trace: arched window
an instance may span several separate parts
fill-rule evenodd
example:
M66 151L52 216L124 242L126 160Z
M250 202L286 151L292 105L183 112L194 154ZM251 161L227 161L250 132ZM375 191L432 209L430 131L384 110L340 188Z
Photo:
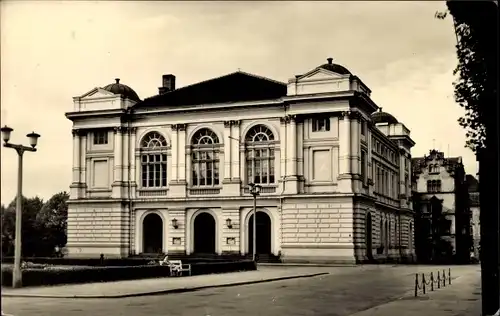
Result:
M207 128L202 128L193 135L191 142L192 151L191 155L192 159L192 177L191 181L193 186L215 186L220 184L219 175L219 150L220 146L219 139L213 131Z
M143 137L140 144L141 158L141 165L142 187L155 188L167 187L167 156L166 152L167 148L167 141L159 132L150 132Z
M275 183L275 161L274 136L270 129L263 125L256 125L248 131L245 138L246 168L246 179L247 183L263 184L263 185Z
M384 248L385 244L384 229L383 222L384 224L383 219L380 219L380 229L379 227L380 233L380 244L382 248L383 246Z

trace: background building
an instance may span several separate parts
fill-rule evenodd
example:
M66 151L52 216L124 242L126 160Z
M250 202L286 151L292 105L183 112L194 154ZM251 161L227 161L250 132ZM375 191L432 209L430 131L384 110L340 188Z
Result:
M479 182L473 175L466 175L466 179L468 186L469 200L469 204L471 216L471 225L473 244L473 251L475 259L479 259L480 243L480 207Z
M417 220L417 234L416 238L417 256L419 261L450 261L463 262L469 260L471 243L470 216L468 191L464 168L461 157L449 157L445 158L444 153L436 150L431 150L428 156L412 159L414 186L413 204Z
M119 81L74 98L74 110L66 115L73 123L74 146L73 179L68 217L68 248L70 256L125 256L156 253L179 254L247 255L252 252L252 197L248 190L248 183L260 184L262 189L257 205L257 253L279 257L284 261L335 262L356 262L374 259L383 260L414 257L413 214L409 199L411 174L410 150L414 143L407 128L390 114L382 112L370 97L371 91L359 78L330 58L328 62L290 80L287 84L240 71L177 89L174 75L164 75L159 94L141 101L133 90Z

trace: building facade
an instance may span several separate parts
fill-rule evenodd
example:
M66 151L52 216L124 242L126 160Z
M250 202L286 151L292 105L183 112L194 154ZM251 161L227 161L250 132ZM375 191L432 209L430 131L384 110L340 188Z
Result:
M413 215L409 197L411 176L411 148L414 144L406 127L389 114L382 112L370 98L371 90L347 69L329 59L325 63L284 83L240 71L177 89L174 75L165 75L158 95L141 100L131 88L118 82L94 90L74 99L74 110L65 115L73 122L73 178L68 215L68 251L70 256L94 257L99 255L125 257L144 253L239 255L252 253L253 198L248 189L250 182L262 186L257 202L257 253L278 256L285 262L357 262L414 257Z
M469 200L469 204L471 216L471 231L473 243L473 255L475 259L479 260L480 242L480 204L479 181L473 176L468 174L466 177L468 186Z
M470 228L470 214L468 189L462 157L445 157L444 153L436 150L430 150L429 155L412 159L414 186L413 203L417 221L417 234L416 238L417 256L420 261L450 261L459 262L468 261L470 254L469 250L471 237Z

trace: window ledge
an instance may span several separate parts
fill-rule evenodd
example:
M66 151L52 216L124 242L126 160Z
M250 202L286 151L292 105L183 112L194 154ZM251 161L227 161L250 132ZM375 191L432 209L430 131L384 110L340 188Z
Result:
M269 194L276 193L277 189L277 185L273 184L264 185L262 184L258 184L261 186L261 189L260 193L263 194ZM247 185L244 188L244 193L246 194L250 194L250 191Z
M188 190L189 194L192 195L207 195L220 194L222 187L216 186L217 187L208 186L206 187L190 187Z
M140 188L142 189L138 189L138 195L141 197L149 197L166 196L168 191L168 189L166 188Z

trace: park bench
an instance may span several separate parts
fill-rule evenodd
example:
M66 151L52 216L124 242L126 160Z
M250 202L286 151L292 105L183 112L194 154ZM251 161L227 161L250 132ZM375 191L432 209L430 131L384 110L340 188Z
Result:
M184 272L188 272L189 276L191 276L191 265L189 264L182 264L182 260L168 260L168 257L165 257L161 262L160 260L160 265L164 265L169 267L172 276L181 276Z

